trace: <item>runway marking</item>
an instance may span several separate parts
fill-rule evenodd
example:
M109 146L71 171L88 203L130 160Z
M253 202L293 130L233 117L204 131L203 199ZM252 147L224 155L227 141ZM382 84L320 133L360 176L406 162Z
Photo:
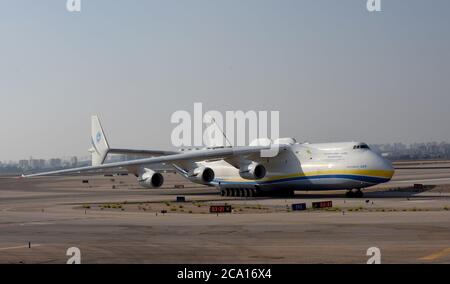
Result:
M411 180L405 180L393 181L391 182L404 183L411 183L426 182L439 181L443 181L450 180L450 178L435 178L433 179L427 179Z
M401 201L401 202L416 203L428 203L433 202L436 200L431 200L431 199L429 200L409 200Z
M429 255L421 258L419 259L423 260L435 260L444 257L448 255L450 255L450 248L447 248L442 250Z
M29 246L27 245L24 245L20 246L8 247L0 248L0 251L10 250L17 249L25 248L29 248ZM41 244L34 244L30 246L32 247L31 248L42 246Z
M22 226L26 226L41 225L52 225L56 223L47 222L43 222L35 221L37 222L33 222L21 223L18 225Z
M301 249L308 249L312 248L312 246L308 245L246 245L245 248L258 249L258 248L262 249L266 248L281 249L290 249L294 248ZM180 245L180 247L185 248L191 248L189 249L195 248L202 249L200 248L217 249L234 249L237 247L233 244L227 245L198 245L182 244L184 245ZM160 248L163 246L162 244L156 245L150 244L152 245L150 245L145 244L141 246L150 247ZM329 246L325 246L317 245L313 247L319 248L327 247ZM169 244L164 244L164 245L168 245Z

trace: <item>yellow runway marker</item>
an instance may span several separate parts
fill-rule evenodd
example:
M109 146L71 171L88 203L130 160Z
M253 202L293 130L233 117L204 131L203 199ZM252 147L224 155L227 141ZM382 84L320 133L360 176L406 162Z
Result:
M447 248L437 252L421 258L419 259L423 260L435 260L444 257L448 255L450 255L450 248Z

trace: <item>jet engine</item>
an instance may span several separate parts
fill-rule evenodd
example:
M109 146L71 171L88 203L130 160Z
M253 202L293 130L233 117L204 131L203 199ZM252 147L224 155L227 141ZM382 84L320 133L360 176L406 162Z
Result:
M144 169L144 171L139 177L138 181L141 186L147 188L158 188L162 186L164 182L164 178L163 175L152 170L148 169Z
M188 176L190 180L194 181L195 182L207 185L214 180L215 176L214 172L211 168L207 167L198 167L189 172Z
M254 162L251 163L242 165L240 166L239 172L240 176L244 179L252 180L256 180L264 178L266 175L266 170L264 166L258 163Z

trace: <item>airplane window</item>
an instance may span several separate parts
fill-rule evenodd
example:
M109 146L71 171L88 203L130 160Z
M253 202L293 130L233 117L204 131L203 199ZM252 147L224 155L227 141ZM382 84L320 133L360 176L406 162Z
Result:
M357 145L353 146L353 149L370 149L370 147L366 144L359 144L361 145Z

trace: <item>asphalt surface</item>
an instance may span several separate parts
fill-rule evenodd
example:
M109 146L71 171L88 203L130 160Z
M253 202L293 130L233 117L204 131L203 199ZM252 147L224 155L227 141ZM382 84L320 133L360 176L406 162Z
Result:
M79 247L82 263L364 263L370 258L366 254L368 247L378 247L381 251L381 263L450 263L450 185L450 169L410 169L399 170L391 183L369 190L363 199L349 199L344 197L342 192L298 192L294 198L221 198L214 189L193 185L174 175L169 175L163 189L140 189L133 177L69 177L26 179L0 178L0 263L64 263L70 258L65 254L69 247ZM230 203L236 209L233 213L219 215L196 212L169 211L165 214L157 214L158 210L133 210L134 204L160 206L168 202L174 203L176 196L186 196L187 204L193 201L206 205ZM291 203L306 203L309 209L313 201L333 200L334 210L308 210L304 212L290 212ZM123 204L122 209L112 209L100 210L99 204ZM412 184L420 182L428 186L419 190L413 188ZM174 185L184 185L186 188L174 189ZM89 179L89 184L82 184L82 179Z

